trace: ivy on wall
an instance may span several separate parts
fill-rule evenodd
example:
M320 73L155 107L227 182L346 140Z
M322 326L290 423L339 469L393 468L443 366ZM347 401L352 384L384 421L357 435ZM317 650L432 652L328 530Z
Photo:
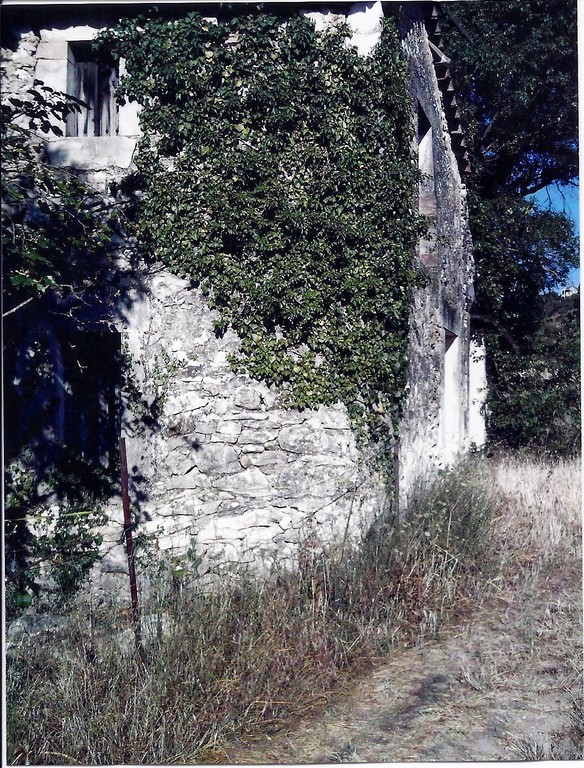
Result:
M117 28L100 36L100 52L125 59L128 74L122 78L121 96L140 102L143 135L136 161L137 171L124 185L137 194L136 227L139 239L156 259L201 287L211 307L219 311L218 334L232 326L241 339L240 356L232 361L236 369L285 389L289 404L302 408L344 401L356 424L369 425L371 437L381 436L380 409L397 416L405 385L408 325L412 287L421 280L412 265L413 250L423 228L414 206L417 173L412 154L412 129L406 70L394 26L387 20L380 42L371 57L362 58L348 42L350 31L345 25L318 34L309 20L298 15L288 19L240 9L233 16L209 21L196 12L174 21L141 18L121 21Z

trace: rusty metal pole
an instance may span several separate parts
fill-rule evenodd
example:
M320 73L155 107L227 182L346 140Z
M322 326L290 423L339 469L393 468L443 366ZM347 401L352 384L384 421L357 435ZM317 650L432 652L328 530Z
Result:
M124 515L124 534L126 545L129 573L132 616L136 638L136 644L141 650L140 623L137 584L134 560L132 532L133 525L131 517L129 493L129 484L125 440L124 438L120 437L119 444L121 475L121 486L122 500Z
M400 524L400 447L400 437L394 437L393 475L394 489L393 488L394 498L394 505L396 526L399 530Z

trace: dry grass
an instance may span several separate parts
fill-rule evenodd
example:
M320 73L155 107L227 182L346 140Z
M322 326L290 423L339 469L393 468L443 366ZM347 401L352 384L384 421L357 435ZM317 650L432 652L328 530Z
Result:
M580 461L576 459L556 461L552 463L541 460L503 456L493 462L492 466L500 500L500 513L494 521L493 531L495 543L503 558L503 566L512 561L524 563L546 562L581 555L582 518L581 511L581 484Z
M434 632L446 618L483 593L485 586L514 578L517 568L535 568L536 554L544 552L547 563L575 553L574 535L579 523L578 489L574 490L575 465L539 466L504 458L493 462L474 461L442 477L413 503L408 520L398 528L385 520L350 551L306 540L294 568L275 566L270 576L261 578L248 571L229 574L211 590L194 580L173 591L164 576L157 580L145 609L145 656L140 660L123 641L128 616L114 607L102 605L88 616L74 615L68 635L35 638L8 659L8 762L15 764L165 764L213 761L221 754L221 744L234 735L268 730L325 705L348 677L374 663L398 643L413 643Z
M529 633L534 647L540 645L548 623L559 626L564 633L565 670L563 686L572 701L569 725L544 743L521 738L512 746L516 757L521 760L580 760L584 758L583 664L581 639L582 617L582 599L575 604L553 586L559 571L571 570L581 582L582 576L582 513L581 464L579 459L561 460L551 463L541 460L504 456L492 463L501 501L500 512L493 520L493 542L500 554L501 579L509 583L522 580L528 584L531 579L547 580L550 585L549 592L555 596L546 610L545 620L536 627L526 622L524 632Z

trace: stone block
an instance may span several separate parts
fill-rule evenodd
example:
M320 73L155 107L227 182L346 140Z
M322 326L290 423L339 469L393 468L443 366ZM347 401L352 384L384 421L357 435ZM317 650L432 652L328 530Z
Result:
M195 433L198 415L192 412L187 414L182 413L172 418L168 419L166 426L166 435L188 435L193 434L196 440L197 436Z
M240 448L243 454L247 454L262 453L264 450L264 446L259 444L253 443L248 444L240 444Z
M89 41L94 39L98 33L99 29L95 27L91 27L87 25L80 26L68 27L64 29L60 28L45 29L41 30L41 41L46 41L50 42L59 41Z
M67 65L66 60L44 59L37 60L35 71L35 77L43 81L44 84L59 91L66 92L67 88Z
M259 498L264 498L272 495L272 487L270 482L266 476L257 467L251 467L231 475L227 475L214 479L213 486L218 489L227 491L244 496Z
M214 433L217 427L218 422L213 420L213 421L197 421L195 425L195 432L202 435L209 435Z
M208 393L212 396L216 396L222 393L225 389L225 382L220 379L214 379L207 377L203 377L201 384L201 390Z
M188 282L184 279L163 270L152 278L152 289L158 301L164 301L171 297L175 297L180 292L184 291L188 286Z
M330 406L322 406L318 409L317 416L318 420L324 429L332 429L351 430L350 421L345 406L341 404Z
M207 475L221 475L236 472L240 469L238 453L231 446L218 443L205 443L193 454L192 459L193 463L199 470ZM223 487L214 482L213 484L218 487Z
M169 490L176 489L184 489L207 488L211 486L211 482L209 477L196 468L194 468L182 476L172 477L167 481L167 486Z
M63 40L64 41L52 41L54 42L44 41L40 42L37 49L37 57L40 59L44 59L67 60L68 52L68 46L67 41Z
M239 407L249 409L256 409L260 407L261 403L260 394L257 388L247 387L241 387L235 392L234 399L234 404Z
M122 136L110 137L69 137L49 141L47 147L47 155L52 164L59 167L69 167L81 170L95 170L106 169L110 167L128 168L131 163L137 140ZM66 90L66 82L56 84L55 78L51 85L58 90ZM47 80L39 75L39 79Z
M278 438L278 443L282 450L304 455L306 454L319 453L322 447L322 437L319 432L312 428L303 424L293 426L283 427L280 431Z
M274 485L284 498L301 498L308 494L321 498L321 505L331 500L339 491L337 474L330 471L324 472L322 466L314 465L304 461L296 461L286 465L278 475L274 477Z
M249 456L250 462L255 466L261 467L264 469L269 466L285 466L288 462L288 454L282 451L270 451L266 450L258 454L256 453Z
M246 427L242 429L240 437L240 443L252 443L264 445L275 440L279 434L279 428L271 425L261 423L256 427Z
M227 420L217 424L216 430L216 434L227 439L230 438L235 438L234 443L242 432L242 428L241 424L235 421Z
M234 420L242 421L242 426L250 427L255 427L254 422L259 421L264 421L270 418L270 412L253 411L230 412L228 418Z
M200 507L200 511L197 515L198 518L201 517L213 516L217 513L221 506L222 502L223 501L217 500L203 502Z
M164 412L166 416L173 416L179 414L183 414L202 409L208 405L210 399L201 397L197 394L192 392L183 393L170 397L165 405Z
M284 426L289 426L303 424L307 419L312 411L296 411L291 410L287 411L283 411L278 414L278 421Z

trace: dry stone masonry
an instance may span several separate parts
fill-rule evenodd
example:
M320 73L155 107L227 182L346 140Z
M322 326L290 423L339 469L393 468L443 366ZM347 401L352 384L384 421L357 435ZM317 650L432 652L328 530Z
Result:
M237 559L269 564L271 557L292 555L298 542L309 536L338 541L365 531L385 507L386 493L381 476L375 471L365 448L358 448L343 404L303 411L287 408L282 393L244 375L234 373L228 359L238 351L238 338L230 331L220 338L214 333L213 316L199 290L163 270L151 270L141 287L134 289L128 307L115 321L120 336L124 370L122 427L132 476L133 503L142 536L152 534L166 558L184 554L193 543L203 559L202 570ZM481 411L485 375L480 349L471 353L469 320L473 294L473 265L461 168L461 152L446 115L449 82L447 68L440 59L427 4L405 3L399 22L405 55L410 69L412 110L417 122L420 166L428 178L420 192L420 210L432 217L432 232L414 256L429 278L428 287L417 290L412 308L408 397L400 431L399 452L400 497L403 505L417 483L485 439ZM72 6L49 22L45 8L41 27L15 30L19 43L3 53L5 94L30 85L36 76L59 90L67 90L68 45L93 38L104 21L87 23L88 7ZM49 156L55 164L77 170L102 190L129 170L139 130L139 108L135 105L121 106L116 136L67 137L49 142ZM383 14L382 2L347 4L342 13L308 10L318 29L347 20L360 54L367 55L378 40ZM110 506L111 529L97 581L107 586L109 574L126 573L125 554L118 542L122 516L117 499Z
M383 509L384 493L382 479L368 468L365 456L359 451L343 404L303 411L287 409L279 392L232 370L227 359L238 350L238 339L231 331L218 339L213 330L213 317L198 289L189 289L185 282L164 272L152 277L149 293L136 296L123 338L141 389L151 401L157 397L164 401L159 430L144 440L138 420L130 416L128 433L129 463L150 479L142 514L152 520L143 522L143 531L164 527L161 546L169 549L196 537L198 549L218 561L260 557L276 546L279 553L289 552L309 528L324 541L361 530Z

